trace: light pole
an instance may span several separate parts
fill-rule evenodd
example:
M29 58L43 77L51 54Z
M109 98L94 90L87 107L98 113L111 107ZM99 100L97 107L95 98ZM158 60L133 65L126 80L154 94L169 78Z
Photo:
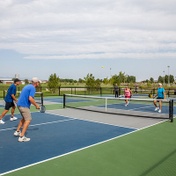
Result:
M163 71L163 76L164 74L163 79L163 84L165 84L165 71Z
M168 84L170 87L170 77L169 70L170 66L168 66Z
M110 79L112 76L111 71L111 67L110 70Z

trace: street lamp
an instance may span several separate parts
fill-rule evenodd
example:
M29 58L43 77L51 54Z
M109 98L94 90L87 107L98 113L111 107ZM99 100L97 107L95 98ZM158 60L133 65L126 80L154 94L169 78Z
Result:
M170 77L169 70L170 66L168 66L168 85L170 85Z
M112 76L111 71L111 67L110 70L110 79Z

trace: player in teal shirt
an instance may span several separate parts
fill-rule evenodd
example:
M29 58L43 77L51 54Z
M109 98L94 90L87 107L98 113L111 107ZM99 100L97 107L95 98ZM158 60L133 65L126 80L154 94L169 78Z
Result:
M162 100L166 98L165 95L165 89L163 88L161 83L159 83L158 86L157 94L156 97L157 97L154 101L155 111L159 111L157 112L161 113L162 107ZM158 106L157 104L158 101Z

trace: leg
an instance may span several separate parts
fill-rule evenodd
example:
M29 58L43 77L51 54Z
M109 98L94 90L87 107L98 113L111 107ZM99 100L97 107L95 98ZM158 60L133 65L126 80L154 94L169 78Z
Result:
M125 101L125 106L129 105L128 104L128 98L126 98Z
M159 109L157 105L157 100L153 100L155 101L153 102L155 107L155 111L158 111Z
M18 120L16 119L18 118L14 117L14 113L16 108L15 104L14 106L12 106L11 112L11 116L10 121L11 121Z
M16 108L14 105L11 109L11 117L14 117L15 108Z
M22 133L21 131L20 137L26 136L25 135L25 134L31 121L29 120L25 121L24 120L23 126Z
M153 103L156 108L157 106L157 100L154 100Z
M159 101L159 108L161 111L162 107L162 101Z
M22 116L22 118L20 122L19 123L17 130L17 132L19 135L18 141L21 142L26 142L30 141L30 138L25 137L25 134L32 119L31 115L30 110L29 108L18 107L19 110ZM19 131L22 127L22 132L20 133Z
M24 118L22 118L19 123L17 129L18 133L20 130L23 126L25 121Z
M2 119L6 114L9 110L7 110L5 109L2 113L0 117L0 120L2 120Z
M11 102L6 102L5 105L4 111L2 113L0 117L0 120L2 120L2 119L6 114L12 106Z
M5 124L5 123L2 119L9 110L7 110L5 109L2 113L0 117L0 124Z

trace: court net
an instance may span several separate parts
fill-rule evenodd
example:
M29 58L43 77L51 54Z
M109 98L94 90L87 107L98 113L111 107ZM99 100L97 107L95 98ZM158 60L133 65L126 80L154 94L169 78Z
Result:
M125 98L100 97L94 96L77 95L73 94L64 94L63 99L63 107L66 108L73 108L90 111L106 113L112 114L123 115L141 117L155 118L164 119L170 119L170 121L173 121L173 111L174 111L173 107L174 105L173 100L162 100L162 112L158 114L158 111L155 111L155 108L153 104L153 99L149 99L131 98L129 99L129 103L126 107Z

